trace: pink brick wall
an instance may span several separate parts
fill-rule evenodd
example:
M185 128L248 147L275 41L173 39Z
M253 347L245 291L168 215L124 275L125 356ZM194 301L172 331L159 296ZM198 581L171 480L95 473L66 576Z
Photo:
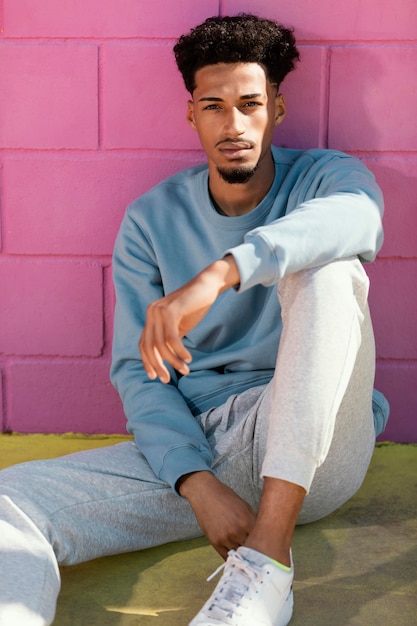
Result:
M209 15L253 11L295 27L303 61L283 86L289 109L286 123L277 130L276 143L289 147L334 147L360 156L377 177L386 195L386 241L376 263L367 268L372 279L371 300L378 350L377 385L386 393L392 406L392 417L384 438L399 441L417 441L417 331L416 327L417 239L417 127L415 120L417 97L413 84L417 68L417 5L414 0L391 3L384 0L245 0L70 0L0 0L0 227L0 418L3 428L26 432L124 432L124 419L118 398L108 381L112 328L113 295L110 269L112 245L126 204L167 175L203 159L196 137L184 122L186 94L170 53L176 37Z

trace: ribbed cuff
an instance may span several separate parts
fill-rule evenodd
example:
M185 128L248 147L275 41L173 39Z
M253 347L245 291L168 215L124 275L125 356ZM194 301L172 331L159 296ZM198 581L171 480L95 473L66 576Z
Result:
M309 493L316 470L318 466L317 461L313 458L305 455L303 451L294 449L290 450L274 450L274 455L267 454L262 465L261 476L281 479L298 485L302 487Z
M233 256L238 267L240 278L240 285L237 291L242 292L258 284L269 286L275 283L275 267L273 266L274 258L266 241L263 238L259 237L248 243L244 243L234 248L229 249L225 253Z
M176 484L180 477L186 474L198 471L212 471L210 465L210 460L197 448L190 446L179 446L170 450L165 456L162 467L159 474L159 478L169 484L175 493L179 495L176 488Z

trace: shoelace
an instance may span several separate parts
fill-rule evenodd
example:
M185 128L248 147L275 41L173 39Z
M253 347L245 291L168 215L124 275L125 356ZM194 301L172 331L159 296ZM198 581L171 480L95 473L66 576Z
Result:
M261 576L251 564L240 556L237 552L232 550L228 553L228 557L227 561L218 567L207 579L208 582L224 569L223 585L217 589L212 601L210 610L219 610L226 613L230 616L239 605L242 598L245 593L253 583L259 580ZM233 583L230 576L233 575Z
M248 564L248 562L241 557L238 552L234 550L230 550L228 553L228 559L217 568L205 581L209 582L214 579L221 571L227 567L231 566L232 567L236 567L241 570L245 570Z

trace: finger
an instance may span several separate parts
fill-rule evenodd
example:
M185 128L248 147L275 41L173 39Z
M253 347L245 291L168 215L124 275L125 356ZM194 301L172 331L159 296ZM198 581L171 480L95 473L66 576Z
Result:
M191 361L191 356L186 349L186 360L179 355L177 351L179 346L177 345L172 345L171 343L167 343L163 352L163 358L175 369L183 375L187 376L190 372L190 369L188 365Z
M191 362L191 356L189 352L183 344L179 336L175 325L171 319L166 320L162 314L162 319L160 323L156 325L154 343L160 357L168 363L175 369L184 375L189 374L189 368L186 361Z
M158 375L162 382L166 382L166 373L168 371L163 362L164 360L175 369L179 369L183 367L183 363L172 350L166 339L165 329L162 324L158 324L155 328L154 333L154 340L153 351L155 355L155 360L156 364L155 368Z
M148 357L148 352L143 334L142 334L141 338L138 344L139 352L142 360L143 366L146 372L148 377L152 380L156 378L157 376L156 372L154 368L151 363L151 361Z
M226 546L220 545L219 546L213 545L213 546L215 549L224 560L226 560L228 555L229 550Z
M142 347L141 351L143 364L148 377L151 379L159 378L164 383L168 383L170 380L170 374L168 369L164 363L164 359L156 347L151 346L150 349ZM162 352L163 351L166 361L170 363L173 367L179 370L182 374L186 375L189 373L189 369L182 361L177 359L172 353L163 346Z
M249 533L242 531L239 535L234 537L230 539L230 542L229 549L236 549L241 546L244 545L248 537Z
M141 353L142 355L142 360L144 368L148 376L152 380L158 378L165 383L169 382L170 376L168 369L164 365L162 358L158 352L155 348L149 349L142 349Z
M184 370L189 374L189 369L187 366L187 364L191 363L192 359L191 353L186 349L182 340L179 335L168 335L167 338L167 344L172 352L176 355ZM181 373L186 373L181 370L180 369Z
M170 380L170 375L169 371L165 365L164 360L184 375L189 374L189 368L173 351L165 337L162 324L156 324L155 328L152 324L148 324L143 333L139 344L139 348L141 353L143 364L149 378L153 380L158 377L166 385ZM191 361L191 356L188 351L184 349L183 352Z
M159 377L162 382L167 383L170 379L170 374L165 366L161 355L155 346L154 334L154 325L152 321L150 321L145 324L139 344L139 350L141 355L144 368L149 378L152 380Z
M187 364L179 357L170 344L166 343L158 344L155 348L159 356L176 370L185 375L189 374L189 368Z
M156 348L153 349L154 359L154 363L156 363L156 367L155 369L157 377L165 384L169 383L171 377L169 371L165 365L162 357Z

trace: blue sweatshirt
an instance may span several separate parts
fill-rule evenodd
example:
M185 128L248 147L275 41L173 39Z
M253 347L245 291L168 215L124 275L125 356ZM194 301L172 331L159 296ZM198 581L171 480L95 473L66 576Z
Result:
M382 195L372 175L359 160L338 152L327 150L298 151L272 147L275 166L275 178L271 189L259 205L249 213L235 217L226 217L216 212L208 192L208 165L197 166L174 175L135 201L128 207L115 244L113 265L116 305L111 378L121 397L127 419L127 428L157 476L175 488L176 481L186 473L210 469L213 458L211 450L195 416L226 401L229 396L269 382L273 375L281 331L280 309L275 286L286 274L356 255L365 263L374 260L383 240L381 220L383 209ZM182 376L170 367L171 381L168 385L148 378L141 362L138 343L145 320L147 305L180 287L208 265L227 253L234 255L240 274L240 287L236 290L230 289L220 295L204 319L183 340L192 357L189 376ZM387 412L383 402L382 422L386 422Z

